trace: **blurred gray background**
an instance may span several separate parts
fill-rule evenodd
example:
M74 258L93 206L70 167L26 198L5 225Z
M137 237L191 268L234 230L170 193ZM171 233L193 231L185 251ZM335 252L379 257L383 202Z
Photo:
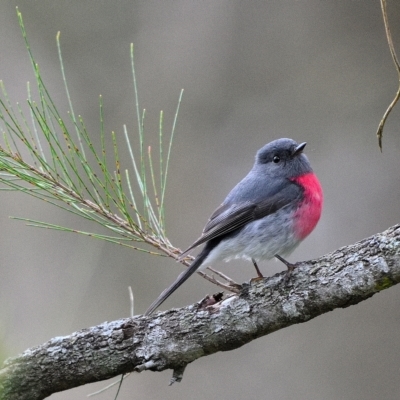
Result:
M293 261L313 258L381 231L399 222L400 168L400 107L396 108L388 120L381 155L374 132L396 90L397 78L386 41L379 1L318 0L252 1L99 1L67 2L21 0L0 3L0 75L13 101L26 102L26 81L34 80L14 9L17 4L22 12L32 48L55 102L64 113L68 108L61 79L55 37L60 30L65 67L75 111L83 116L94 141L99 139L98 95L103 94L107 132L115 131L122 137L124 123L134 136L136 127L129 54L129 43L135 43L140 105L147 110L146 130L149 144L156 145L159 110L165 110L165 132L170 130L180 90L185 88L172 156L167 195L167 226L171 242L184 249L199 235L209 215L250 168L257 148L281 136L308 142L306 151L325 190L325 206L321 222L312 234L291 257ZM400 395L400 285L383 292L356 306L331 312L305 324L293 326L257 340L237 350L200 359L187 368L182 383L167 387L172 372L132 374L123 385L119 399L347 399L398 399ZM160 292L173 281L182 268L170 259L153 257L77 235L30 228L8 216L28 217L87 230L95 228L53 207L20 194L0 192L0 352L3 359L56 336L129 315L128 284L135 293L135 313L142 313ZM219 289L195 275L163 305L162 309L190 304ZM241 261L218 266L241 283L255 275L252 266ZM400 54L400 3L391 0L388 7L394 39ZM52 399L79 399L104 386L104 382L53 395ZM261 266L266 275L284 269L273 261ZM114 399L115 389L97 396L101 399Z

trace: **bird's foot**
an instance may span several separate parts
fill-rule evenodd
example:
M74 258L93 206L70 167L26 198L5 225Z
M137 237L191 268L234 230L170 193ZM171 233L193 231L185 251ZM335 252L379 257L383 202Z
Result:
M259 278L264 278L264 277L261 272L254 258L251 259L256 270L258 277ZM255 279L257 279L256 277Z
M297 265L296 263L294 264L289 262L280 256L279 255L275 255L276 258L283 263L284 263L287 268L287 270L284 278L284 282L287 287L293 272Z
M296 264L291 264L287 265L287 270L284 279L284 283L286 287L288 285L291 278L293 272L296 266Z

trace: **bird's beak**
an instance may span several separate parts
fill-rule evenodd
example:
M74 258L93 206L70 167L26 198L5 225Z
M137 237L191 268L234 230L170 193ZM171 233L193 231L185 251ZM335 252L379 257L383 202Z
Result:
M306 142L302 142L304 143L299 144L295 149L292 155L294 157L302 153L307 143Z

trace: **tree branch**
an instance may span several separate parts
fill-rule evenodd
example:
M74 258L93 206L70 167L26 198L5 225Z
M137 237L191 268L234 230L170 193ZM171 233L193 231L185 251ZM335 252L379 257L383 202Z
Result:
M316 260L299 263L288 284L284 283L284 272L265 279L257 279L243 285L241 292L211 306L205 307L199 304L160 313L147 317L140 316L109 322L76 332L68 336L55 338L39 346L27 350L22 354L6 361L0 372L0 400L42 399L53 393L132 371L142 372L146 370L159 371L170 369L174 371L172 381L180 381L186 365L201 357L221 351L233 350L257 338L294 324L304 322L336 308L345 307L359 303L380 291L400 282L400 225L396 225L383 232L349 246L341 248Z

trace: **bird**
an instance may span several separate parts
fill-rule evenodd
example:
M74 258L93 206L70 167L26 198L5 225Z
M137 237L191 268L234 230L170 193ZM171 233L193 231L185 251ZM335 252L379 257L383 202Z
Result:
M307 143L300 143L288 138L280 138L265 145L257 151L254 164L249 173L232 189L223 202L211 216L206 224L200 237L180 255L180 261L192 250L198 246L204 244L203 248L186 270L182 272L174 282L160 294L143 315L150 315L195 272L201 270L218 261L229 261L233 259L245 259L253 262L259 277L263 277L257 265L260 261L277 258L287 266L289 273L295 266L284 259L313 231L320 218L323 204L323 193L321 185L307 157L303 151Z

